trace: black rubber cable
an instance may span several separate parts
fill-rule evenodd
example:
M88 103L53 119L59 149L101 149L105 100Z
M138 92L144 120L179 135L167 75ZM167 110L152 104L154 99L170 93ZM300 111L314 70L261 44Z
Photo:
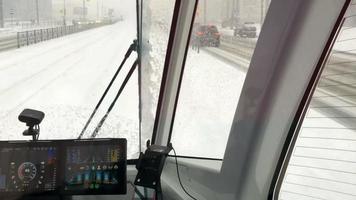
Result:
M173 150L175 157L176 167L178 179L181 187L186 194L191 198L195 200L197 200L195 197L188 193L184 186L183 186L180 176L178 165L177 156L176 152L174 148L171 149Z

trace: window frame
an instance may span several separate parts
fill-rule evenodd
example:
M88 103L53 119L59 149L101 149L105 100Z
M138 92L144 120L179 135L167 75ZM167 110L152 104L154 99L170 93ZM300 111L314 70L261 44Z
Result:
M272 181L268 197L268 200L278 200L281 188L289 162L291 157L303 123L311 101L314 93L320 80L323 70L324 70L333 47L341 30L342 26L345 21L345 15L347 10L351 4L351 0L346 0L345 4L340 13L331 33L329 38L321 55L314 71L310 79L310 81L301 100L294 118L289 130L282 149Z
M142 95L141 97L142 91L142 84L141 80L142 74L141 68L142 70L142 65L141 60L142 56L141 52L142 36L142 10L143 10L142 6L143 0L136 0L136 13L137 33L137 50L136 48L137 53L138 67L137 65L138 73L138 88L139 106L138 104L139 110L139 152L142 152L142 130L141 126L142 120Z
M142 70L144 66L142 64L142 55L143 33L143 14L144 0L136 0L137 12L137 30L138 46L137 50L138 56L138 64L139 94L139 126L140 152L143 152L142 145L142 120L143 122L142 115L142 101L143 103L142 96ZM162 72L162 78L159 91L159 96L157 104L156 113L154 120L154 127L151 136L151 144L153 144L156 139L157 133L156 135L155 127L157 122L157 118L159 111L158 111L162 106L162 102L161 93L165 86L165 82L167 71L167 67L168 69L167 63L170 59L169 54L172 50L170 47L174 37L171 36L175 34L172 29L176 27L174 16L177 15L177 6L180 0L171 0L174 5L174 9L173 11L171 24L166 51L166 56L164 59L164 64Z
M176 0L175 3L169 37L168 46L167 48L165 62L162 79L160 87L160 92L157 106L153 131L151 142L153 144L168 145L171 141L173 131L175 116L177 109L184 72L186 60L189 48L189 43L193 29L195 17L195 12L197 11L198 1L196 3L194 10L194 14L191 20L188 40L182 63L182 67L179 80L177 93L175 95L175 101L173 110L170 114L172 118L171 122L162 122L165 118L161 119L161 112L164 107L164 97L167 93L166 88L166 83L169 82L167 75L171 67L170 64L172 60L172 51L173 45L176 39L176 34L178 23L178 17L180 17L180 11L182 4L182 0ZM279 171L283 168L282 165L285 159L288 159L288 154L290 154L289 146L293 143L293 138L296 131L298 131L298 126L301 126L302 122L300 119L305 114L306 110L304 112L304 106L309 105L309 96L312 96L315 89L314 81L318 82L318 78L320 75L316 73L318 69L321 71L325 64L324 58L327 57L331 49L329 45L333 45L334 40L337 35L339 30L342 26L344 13L346 12L348 5L353 0L345 0L346 2L344 7L335 25L331 35L325 47L317 65L316 70L313 75L303 97L303 99L298 107L298 110L293 121L293 123L290 129L279 160L277 169L275 170L277 174L274 176L272 185L277 185L277 180L279 175ZM201 159L222 161L224 158L216 158L196 156L182 155L177 154L177 157L192 159ZM162 124L170 123L169 133L163 132L158 130L160 122ZM160 141L165 134L164 142Z
M290 69L286 72L274 71L284 69L277 65L282 65L284 60L293 59L288 57L284 59L278 56L290 56L294 58L300 58L300 52L296 53L293 51L285 53L279 52L289 47L294 50L294 45L298 47L302 46L306 47L306 43L297 46L294 42L298 42L300 38L298 36L302 35L301 40L305 42L305 33L309 33L308 24L298 20L305 20L317 14L316 10L300 12L303 8L308 8L315 5L320 9L322 2L317 2L309 3L309 1L302 1L296 2L292 0L276 0L271 2L272 6L272 12L268 11L268 15L266 18L268 22L267 28L263 27L261 34L265 36L258 42L251 63L248 75L250 80L248 84L244 84L244 95L248 97L248 91L256 87L261 87L262 82L267 82L262 91L269 89L274 90L268 92L265 98L261 97L265 102L259 104L265 106L255 112L261 114L258 118L252 119L255 123L259 120L265 120L271 115L276 118L273 114L280 113L280 108L277 109L275 103L285 99L287 90L276 87L275 83L285 82L285 78L299 76L298 80L304 80L300 84L296 95L290 97L294 106L283 114L289 118L282 120L283 126L277 128L277 133L271 134L266 134L266 130L259 130L271 124L265 121L264 127L256 127L256 131L263 135L258 135L259 139L266 135L275 137L278 136L278 145L273 147L272 152L276 152L275 159L271 159L277 161L281 159L281 150L286 143L284 136L289 134L280 130L285 127L289 130L294 121L297 109L304 95L312 74L324 62L319 62L326 47L324 42L330 38L330 32L325 32L321 39L316 41L317 49L311 50L312 56L306 58L307 65L303 69L311 68L307 73L290 74L296 70L289 70L296 64L294 62L286 67ZM242 143L240 139L246 134L235 135L239 131L237 122L240 116L235 116L236 120L229 138L221 170L219 171L212 171L196 165L196 161L188 159L187 163L182 164L180 171L181 176L191 181L186 181L185 186L187 186L196 193L206 197L211 193L215 196L231 194L231 198L238 199L260 199L259 197L273 199L273 194L270 189L274 187L273 178L276 171L277 162L267 163L261 170L256 163L267 160L258 156L265 155L271 151L264 152L259 150L267 148L260 143L265 141L255 141L253 140ZM332 11L332 15L324 20L324 29L330 30L335 27L334 20L344 12L350 0L345 0L337 4L337 9L331 10L329 4L328 10ZM271 76L274 80L261 80L256 84L251 83L252 78L256 78L257 68L262 69L262 65L269 69L269 73L274 72L276 76ZM164 171L168 175L163 179L173 179L176 177L169 171L173 171L175 166L174 160L169 158ZM303 33L288 32L291 30L282 30L292 24L293 25L302 25ZM240 99L236 112L238 114L239 109L243 106ZM301 19L293 21L294 14ZM301 15L310 13L314 15L302 17ZM264 138L270 146L272 140ZM292 42L280 41L284 39L291 39ZM201 190L202 183L208 190ZM277 26L276 30L271 28L273 25ZM274 95L278 96L277 99L270 97ZM273 57L270 60L265 58L269 56ZM262 175L262 178L257 178L256 175ZM324 16L330 14L325 12ZM315 40L315 34L312 34ZM276 102L271 103L274 99ZM301 74L305 75L301 78Z
M151 143L165 146L169 144L171 137L174 121L180 90L187 55L189 47L189 43L198 3L198 0L190 1L176 0L175 3L170 32L164 67L156 113ZM178 33L181 29L179 28L184 28L187 23L189 24L189 32ZM180 41L185 47L184 52L179 52L178 46ZM175 82L170 79L174 76L178 82ZM185 16L184 20L177 20L182 18L182 16ZM172 101L168 102L171 97ZM183 14L185 11L189 12ZM178 85L171 85L172 83ZM172 120L167 120L168 118Z

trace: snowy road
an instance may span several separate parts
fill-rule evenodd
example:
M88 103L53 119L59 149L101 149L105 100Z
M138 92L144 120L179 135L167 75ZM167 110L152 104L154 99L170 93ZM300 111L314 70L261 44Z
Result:
M106 26L59 38L18 49L0 53L0 117L4 120L0 121L0 139L22 139L21 134L26 126L17 120L18 114L25 108L39 109L47 113L41 127L41 139L66 138L76 138L90 113L96 104L130 44L135 37L135 30L134 23L120 22L113 25ZM138 101L137 76L135 73L104 127L102 133L99 137L126 137L130 135L133 141L137 142L138 118ZM96 124L115 95L123 79L123 74L116 83L114 87L92 124ZM127 72L135 56L133 56L128 62L123 72ZM117 126L121 126L122 133L116 132ZM88 129L93 131L93 125ZM114 121L118 123L109 123Z
M18 49L0 53L0 139L5 140L23 139L22 132L26 127L16 119L18 115L25 107L45 111L46 115L41 127L41 139L63 139L76 138L111 78L131 42L135 37L135 23L123 21L113 25L106 26L59 38ZM172 139L178 154L184 155L222 158L239 96L245 79L246 68L230 62L212 54L201 51L202 53L190 52L187 59ZM356 113L354 102L350 98L354 88L346 88L342 85L339 91L348 91L339 99L325 87L317 90L315 99L312 103L313 109L309 110L287 173L286 180L281 197L294 196L287 192L299 189L305 193L306 188L310 193L315 193L318 188L308 189L338 172L335 170L340 166L344 167L346 162L352 162L350 169L341 173L347 173L349 177L342 177L336 174L338 181L345 184L334 183L345 195L341 198L339 193L328 193L335 199L353 199L356 189L350 181L354 174L355 152L355 118L351 118L347 115ZM128 139L128 157L133 158L138 151L138 100L137 73L132 78L104 126L99 137L123 137ZM85 136L89 135L100 118L104 113L123 79L123 73L119 78ZM354 84L352 77L336 75L338 80ZM325 103L344 106L337 109L324 106ZM123 72L127 72L134 58L130 58ZM330 183L324 180L322 189L330 187ZM323 81L324 86L330 86L330 78ZM217 148L211 152L212 140ZM324 146L330 148L326 152ZM328 73L336 70L332 68ZM240 58L239 63L244 62ZM319 182L314 181L318 178Z

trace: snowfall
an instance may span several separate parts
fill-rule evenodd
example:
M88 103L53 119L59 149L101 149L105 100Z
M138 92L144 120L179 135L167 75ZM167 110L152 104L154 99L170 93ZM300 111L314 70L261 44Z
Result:
M78 136L117 68L129 46L136 37L135 21L131 16L118 23L82 32L0 53L0 140L30 139L22 137L22 133L26 128L25 124L18 121L17 117L23 109L30 108L43 111L46 115L41 125L40 139L74 139ZM198 52L189 49L173 132L172 141L178 154L183 155L219 158L223 157L233 117L246 74L242 67L216 56L205 50ZM303 129L292 158L282 190L281 199L356 199L356 155L354 130L346 130L347 126L339 121L331 119L320 109L310 109L305 123L310 129ZM143 108L144 112L143 123L143 139L150 139L157 101L169 31L167 29L169 22L157 16L161 13L154 13L151 19L153 23L145 42L149 42L151 46L145 56L147 63L141 67L148 73L144 75ZM97 137L119 137L128 139L128 158L136 158L139 152L139 105L138 76L136 70ZM133 54L122 71L84 136L88 138L108 108L136 56ZM326 128L338 128L337 132L331 132ZM330 150L321 152L323 146L328 146ZM322 125L327 127L323 129L315 129ZM211 151L212 143L216 147ZM334 103L333 99L326 103ZM342 140L346 135L348 140Z

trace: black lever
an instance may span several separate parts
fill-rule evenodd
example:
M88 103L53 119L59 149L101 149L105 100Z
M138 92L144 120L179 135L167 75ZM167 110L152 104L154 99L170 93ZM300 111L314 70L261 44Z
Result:
M91 138L95 138L100 130L102 126L106 120L111 111L112 110L121 94L128 82L136 68L138 64L138 60L136 59L127 75L124 80L114 100L113 101L105 114L96 127L91 136Z
M134 40L127 51L124 58L115 74L114 75L99 101L93 111L85 125L78 137L78 139L81 139L85 132L88 127L103 101L106 96L112 85L116 79L119 73L129 57L133 51L137 51L137 40Z

